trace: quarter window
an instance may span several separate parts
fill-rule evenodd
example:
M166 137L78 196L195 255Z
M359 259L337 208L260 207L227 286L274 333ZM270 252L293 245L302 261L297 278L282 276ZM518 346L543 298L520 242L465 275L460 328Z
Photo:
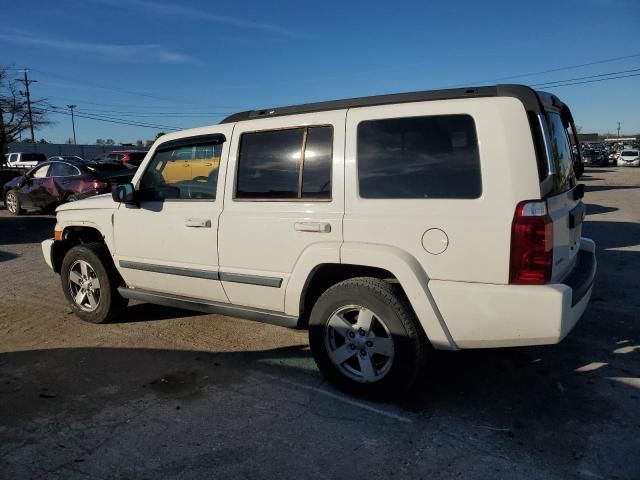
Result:
M241 136L236 189L236 198L249 199L284 200L289 199L331 199L331 172L333 131L331 126L318 127L296 128L281 130L245 133Z
M415 199L438 198L459 198L468 199L480 197L482 190L479 151L475 123L470 115L442 115L363 121L358 125L357 158L360 196L364 198L411 198Z
M50 167L50 163L40 167L33 171L31 175L31 178L45 178Z
M62 177L79 175L80 174L79 170L75 167L71 165L65 163L57 162L52 162L47 175L49 177Z
M142 200L150 201L177 200L215 200L220 160L223 143L212 141L211 142L194 145L179 146L163 150L161 145L155 154L141 180L140 196Z

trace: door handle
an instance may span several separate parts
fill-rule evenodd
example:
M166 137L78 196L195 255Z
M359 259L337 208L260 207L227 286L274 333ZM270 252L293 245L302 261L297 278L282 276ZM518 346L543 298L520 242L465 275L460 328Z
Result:
M324 222L296 222L294 225L294 229L297 231L306 232L329 233L331 232L331 224Z
M209 219L195 218L189 218L187 219L186 219L184 224L186 227L203 228L211 228L211 220Z

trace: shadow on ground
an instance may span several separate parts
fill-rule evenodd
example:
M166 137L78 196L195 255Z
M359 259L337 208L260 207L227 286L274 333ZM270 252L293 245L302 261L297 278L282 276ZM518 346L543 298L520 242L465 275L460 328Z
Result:
M25 215L23 216L4 216L0 217L0 245L37 243L49 238L53 238L53 231L56 221L55 216L47 216Z

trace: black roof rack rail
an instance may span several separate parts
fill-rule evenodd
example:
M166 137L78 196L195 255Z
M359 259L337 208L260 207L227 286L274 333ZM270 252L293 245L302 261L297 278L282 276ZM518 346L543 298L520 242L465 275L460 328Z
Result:
M523 104L526 110L538 113L542 111L542 104L535 90L525 85L505 84L501 85L435 90L381 95L311 103L297 105L246 111L233 114L225 118L219 123L230 123L255 119L334 110L401 103L454 99L504 96L518 98Z

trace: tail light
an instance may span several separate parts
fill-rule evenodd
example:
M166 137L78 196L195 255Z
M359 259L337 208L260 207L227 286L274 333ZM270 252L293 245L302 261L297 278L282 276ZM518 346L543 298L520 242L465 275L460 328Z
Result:
M517 205L512 225L510 261L510 284L544 284L550 280L553 262L553 228L552 221L548 214L546 201L524 201Z

